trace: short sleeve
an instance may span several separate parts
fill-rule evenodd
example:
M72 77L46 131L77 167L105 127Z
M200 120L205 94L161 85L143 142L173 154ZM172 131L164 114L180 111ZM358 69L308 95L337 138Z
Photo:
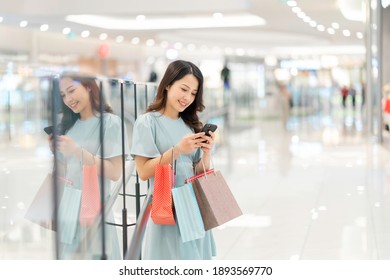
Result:
M106 114L104 120L104 158L110 158L122 155L122 132L121 117L111 114ZM124 148L125 158L129 153L129 145L127 133L126 126L124 126ZM96 155L100 156L101 152L101 148L99 148Z
M156 144L156 138L155 123L150 115L147 113L138 117L134 125L132 143L130 153L133 158L138 155L139 156L150 158L154 158L160 155L160 152Z

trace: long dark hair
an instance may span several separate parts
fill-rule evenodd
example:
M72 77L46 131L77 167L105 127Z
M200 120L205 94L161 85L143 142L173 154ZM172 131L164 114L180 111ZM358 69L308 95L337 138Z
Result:
M194 129L195 132L200 132L202 125L196 112L202 112L205 107L203 103L203 76L200 70L197 66L190 62L181 60L177 60L169 64L161 81L159 85L157 90L157 94L154 101L147 108L146 112L157 111L164 109L166 105L167 99L167 92L166 88L171 85L176 81L181 79L185 76L189 74L194 75L198 82L198 86L197 93L194 100L188 108L178 114L189 127Z
M99 112L100 108L100 104L99 87L97 81L95 77L88 76L84 76L80 74L74 74L64 73L59 79L66 78L70 78L74 81L78 82L84 87L90 89L89 94L90 92L90 99L93 112ZM62 118L60 124L60 128L61 134L65 134L75 123L80 117L80 113L75 113L67 106L62 101ZM112 108L105 102L104 107L103 105L104 112L113 113Z

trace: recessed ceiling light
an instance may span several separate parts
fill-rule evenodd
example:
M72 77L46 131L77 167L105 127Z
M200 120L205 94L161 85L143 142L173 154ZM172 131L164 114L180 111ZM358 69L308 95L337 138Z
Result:
M325 31L325 27L322 25L317 25L317 30L322 31L320 32Z
M362 32L357 32L356 35L358 39L363 39L363 37L364 37Z
M99 35L99 39L102 40L102 41L107 39L108 37L107 33L102 33Z
M193 51L197 48L196 47L195 45L190 43L190 44L187 45L187 50L192 51Z
M340 27L339 23L335 22L334 22L331 24L334 29L339 29Z
M348 30L346 29L342 31L343 35L347 37L349 37L351 34L352 33Z
M183 45L181 42L177 42L174 44L174 48L178 50L182 49Z
M43 24L40 26L40 30L44 32L48 30L49 29L49 25L45 24Z
M124 36L120 35L116 37L116 42L118 43L122 43L124 40Z
M294 13L298 13L301 12L301 8L297 7L293 7L292 10Z
M238 14L236 15L224 15L223 18L217 19L209 16L187 17L183 18L179 17L169 17L150 18L147 20L138 21L121 18L108 17L93 15L70 15L66 17L67 21L73 22L90 26L113 30L150 30L173 29L209 28L226 27L238 27L263 25L267 22L262 18L258 16L250 14Z
M27 26L28 24L28 22L24 20L25 21L21 21L19 25L19 26L23 28Z
M168 43L167 41L162 41L160 44L161 47L163 48L167 48L169 44Z
M223 18L223 14L218 12L217 12L213 14L213 18L218 19L219 19Z
M63 28L62 32L64 35L68 35L71 31L71 28L67 27Z
M146 16L144 15L139 15L136 17L136 21L144 21L146 18Z
M140 42L140 38L138 37L134 37L133 39L132 37L131 43L135 45L139 44Z
M86 30L84 31L82 31L81 36L82 38L86 38L90 36L90 31Z
M335 35L335 30L332 28L327 28L327 31L328 33L333 35L334 33Z
M0 23L3 22L4 18L0 16Z
M146 41L146 45L150 47L155 45L155 43L154 39L149 39Z
M288 6L293 7L297 5L297 2L295 1L290 0L286 2Z

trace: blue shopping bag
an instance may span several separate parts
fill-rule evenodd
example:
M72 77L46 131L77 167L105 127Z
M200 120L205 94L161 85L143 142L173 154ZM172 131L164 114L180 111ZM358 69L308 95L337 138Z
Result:
M202 218L192 185L192 183L188 183L182 186L173 188L172 193L178 226L181 234L182 242L186 242L205 237L205 231Z
M72 244L75 237L77 227L79 223L79 217L81 201L81 190L76 188L71 185L65 184L64 190L61 201L59 205L58 216L58 228L59 240L64 243L68 244Z

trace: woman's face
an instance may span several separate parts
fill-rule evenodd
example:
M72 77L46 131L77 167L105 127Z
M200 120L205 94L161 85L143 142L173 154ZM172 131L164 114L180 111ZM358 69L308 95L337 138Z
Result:
M199 85L198 81L193 74L188 74L181 79L176 81L171 85L167 86L166 91L167 89L167 102L165 112L173 117L177 117L179 113L184 111L195 99Z
M59 83L61 96L65 105L71 109L75 113L79 113L82 120L83 119L88 118L92 112L92 108L90 100L90 92L89 94L90 89L86 88L79 82L72 79L72 78L67 77L61 79Z

